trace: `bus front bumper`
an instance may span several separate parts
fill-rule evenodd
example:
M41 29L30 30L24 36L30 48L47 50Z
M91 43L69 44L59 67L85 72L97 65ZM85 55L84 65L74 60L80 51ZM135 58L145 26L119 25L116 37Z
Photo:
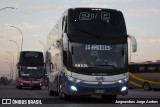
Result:
M93 86L80 84L76 84L73 82L68 82L62 85L62 89L65 94L72 95L127 95L128 93L128 82L119 84L111 85L95 85Z
M23 87L42 87L43 86L43 82L37 81L36 82L32 81L33 82L18 82L18 86Z

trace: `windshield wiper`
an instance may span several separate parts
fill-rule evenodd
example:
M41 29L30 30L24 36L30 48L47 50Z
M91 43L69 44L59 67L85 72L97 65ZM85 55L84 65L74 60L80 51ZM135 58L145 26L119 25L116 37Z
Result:
M118 73L122 73L113 65L101 64L103 65L93 65L96 66L110 66Z

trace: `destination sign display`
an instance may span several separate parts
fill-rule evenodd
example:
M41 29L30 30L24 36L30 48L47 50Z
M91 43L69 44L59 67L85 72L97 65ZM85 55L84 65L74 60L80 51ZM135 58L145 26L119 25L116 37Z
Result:
M106 21L109 23L110 17L110 13L106 12L97 13L89 12L80 12L79 16L79 20L85 20L85 21L89 20L93 20L98 18L98 16L101 20Z
M108 45L98 45L94 44L90 45L86 44L88 45L85 45L85 50L94 50L107 51L112 50L112 47Z

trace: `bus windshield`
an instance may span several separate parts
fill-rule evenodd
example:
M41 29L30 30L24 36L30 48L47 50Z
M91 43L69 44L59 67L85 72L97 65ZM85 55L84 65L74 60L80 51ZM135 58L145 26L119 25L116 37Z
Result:
M85 31L92 32L93 34L101 36L106 37L106 34L114 36L122 36L126 35L126 28L124 19L123 14L119 11L108 9L85 9L79 8L81 9L76 8L78 9L70 9L68 13L68 33L71 34L79 33L79 31Z
M42 66L44 64L43 53L41 52L31 52L27 51L29 52L25 51L27 52L21 52L20 59L20 64L24 66Z
M103 69L112 69L125 68L126 63L127 51L127 44L117 44L113 45L101 44L87 44L75 43L71 43L72 49L71 47L72 55L72 66L76 68L82 68L93 67Z

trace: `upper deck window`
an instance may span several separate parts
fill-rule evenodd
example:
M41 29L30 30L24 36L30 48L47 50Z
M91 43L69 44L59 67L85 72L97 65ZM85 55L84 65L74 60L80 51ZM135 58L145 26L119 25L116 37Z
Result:
M42 66L44 64L43 53L39 52L21 52L20 57L20 64L24 66Z
M95 35L99 37L109 37L111 36L122 37L127 35L126 30L125 22L124 19L123 15L120 11L109 9L100 9L82 8L78 8L74 9L70 9L68 12L68 33L70 34L79 33L83 32L83 33Z

